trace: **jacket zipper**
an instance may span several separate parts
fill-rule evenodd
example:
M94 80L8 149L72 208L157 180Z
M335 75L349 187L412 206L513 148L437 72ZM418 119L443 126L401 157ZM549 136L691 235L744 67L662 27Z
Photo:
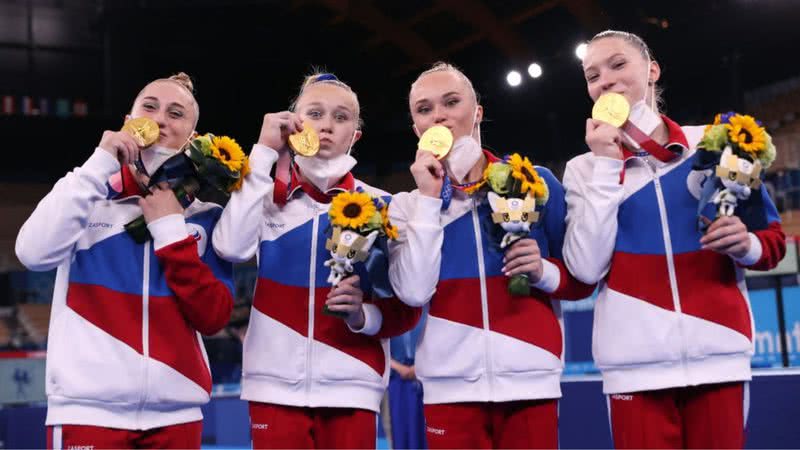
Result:
M309 278L309 313L306 366L306 390L307 398L310 399L311 391L311 381L312 355L314 332L315 294L316 259L317 247L317 236L319 224L319 216L316 205L312 204L313 215L312 224L310 265Z
M483 254L483 250L479 219L477 208L477 201L474 197L472 200L472 208L473 230L475 235L480 284L481 296L482 316L484 333L485 359L486 357L485 366L487 369L489 389L491 395L493 391L492 376L493 372L490 339L489 317L488 306L488 299L486 286L485 265Z
M148 389L149 341L149 283L150 261L150 253L151 241L146 241L143 247L143 273L142 296L142 346L143 350L144 382L139 408L139 414L143 411L147 397Z
M653 179L658 204L667 261L670 284L674 308L678 317L678 327L681 339L681 365L686 369L686 340L683 328L682 312L675 268L674 259L664 197L661 187L660 179L655 168L651 166L649 161L644 163Z

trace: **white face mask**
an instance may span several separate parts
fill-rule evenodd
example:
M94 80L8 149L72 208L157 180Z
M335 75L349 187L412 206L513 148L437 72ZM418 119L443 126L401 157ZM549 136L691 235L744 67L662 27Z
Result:
M655 112L654 96L651 96L651 100L649 106L647 100L647 96L650 89L650 67L652 63L648 56L645 84L645 92L642 99L632 105L628 120L646 135L650 136L655 130L661 122L661 117ZM623 132L623 134L631 145L636 149L641 147L631 138Z
M313 185L323 192L327 192L330 188L334 186L356 165L357 160L350 155L357 131L355 130L350 145L346 153L329 159L320 158L316 156L312 157L306 157L299 155L295 155L294 160L304 177L308 179Z
M147 148L141 150L140 155L140 160L136 165L140 172L143 168L145 172L143 175L152 176L165 161L179 153L180 149L173 149L155 144Z
M459 137L454 143L452 148L443 162L446 170L451 177L459 183L463 183L465 178L470 171L480 159L482 152L481 145L470 135Z
M463 183L465 178L469 172L480 159L482 153L482 149L480 144L473 135L467 135L461 137L456 140L446 158L443 160L444 166L450 177L459 183ZM476 128L477 114L478 110L476 108L471 129L474 135Z
M640 101L632 106L628 120L639 128L640 130L649 135L653 132L660 122L661 118L656 112L643 101Z

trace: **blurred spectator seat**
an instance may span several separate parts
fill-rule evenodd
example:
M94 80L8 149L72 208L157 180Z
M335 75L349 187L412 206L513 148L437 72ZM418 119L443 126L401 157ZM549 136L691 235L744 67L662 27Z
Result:
M18 307L18 319L24 330L35 344L42 345L46 342L48 332L51 304L20 304Z

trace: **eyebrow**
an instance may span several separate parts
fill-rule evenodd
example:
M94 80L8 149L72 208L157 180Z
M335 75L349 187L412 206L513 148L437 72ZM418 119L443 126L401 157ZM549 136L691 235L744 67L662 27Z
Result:
M345 105L337 105L332 109L343 109L348 112L352 112L351 108ZM308 103L308 106L324 106L321 102L315 101Z
M441 98L444 98L453 95L461 95L463 94L457 91L449 91L441 96ZM414 103L415 106L421 103L430 101L430 100L426 98L422 98Z
M620 52L618 52L611 55L602 62L604 62L608 61L617 56L625 56L624 53ZM585 72L591 69L593 69L596 67L593 65L591 65L583 69L584 71Z
M170 107L175 106L184 109L186 109L186 107L180 103L176 102L171 103L166 106ZM150 100L155 101L160 103L160 101L158 98L151 96L146 96L148 97L144 97L144 100Z

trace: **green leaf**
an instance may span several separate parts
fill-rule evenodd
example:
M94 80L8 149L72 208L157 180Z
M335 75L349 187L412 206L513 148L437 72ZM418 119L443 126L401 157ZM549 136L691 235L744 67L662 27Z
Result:
M147 225L143 216L139 216L139 217L127 223L124 227L127 233L133 238L136 243L142 244L146 242L152 238L147 227Z
M527 276L520 274L511 277L508 283L508 291L511 295L516 296L530 296L530 290L529 279Z
M511 179L511 169L510 165L502 163L493 163L490 167L487 176L487 180L490 188L496 193L501 195L509 193L509 179Z
M714 125L707 131L706 131L698 145L699 148L715 151L722 151L722 150L728 142L729 137L728 132L724 124Z

